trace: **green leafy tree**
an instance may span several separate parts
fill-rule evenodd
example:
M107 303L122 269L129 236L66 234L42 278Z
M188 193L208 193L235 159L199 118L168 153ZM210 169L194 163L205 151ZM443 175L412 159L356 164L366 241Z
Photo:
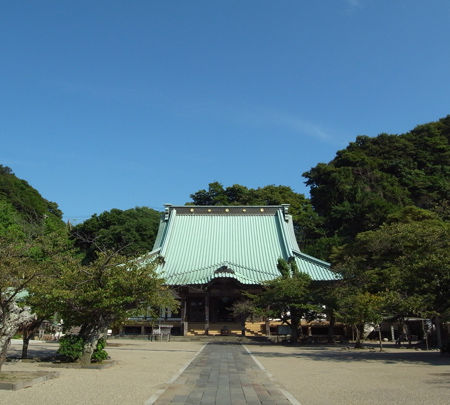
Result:
M245 335L245 324L247 319L257 311L251 300L244 299L234 302L232 306L232 310L233 318L240 320L242 335Z
M155 317L159 313L160 307L176 308L177 304L170 290L164 285L164 281L155 271L161 258L142 257L132 260L111 251L99 252L96 259L87 265L81 265L78 259L74 257L64 262L55 263L54 277L36 293L46 298L53 311L58 312L64 321L64 326L66 330L77 325L81 328L79 334L83 341L83 353L81 357L81 363L86 364L90 363L94 351L99 340L106 336L107 328L111 325L121 322L135 312L151 311Z
M99 251L106 250L117 250L123 255L129 257L134 257L151 251L156 237L160 219L160 213L147 207L136 207L136 208L125 210L113 209L110 211L106 211L99 215L94 214L91 218L80 224L72 228L71 234L76 246L82 251L85 256L85 263L95 260Z
M379 229L358 234L354 242L337 248L332 258L336 270L340 271L346 284L362 293L375 294L383 294L386 299L385 304L392 315L403 317L410 315L431 316L447 319L450 314L450 252L450 223L440 219L436 213L414 207L407 207L389 217Z
M36 317L29 307L20 304L29 289L36 285L44 285L50 276L53 261L58 259L59 251L56 241L61 237L58 233L52 232L26 238L17 238L15 234L9 238L4 236L0 236L0 348L0 368L5 360L6 352L12 336L22 327L34 321Z
M28 308L22 307L16 302L25 289L34 279L40 275L40 269L32 265L28 247L19 246L1 236L0 238L0 255L1 259L0 264L0 370L6 359L6 353L12 337L24 323L28 322L34 318Z
M320 282L312 283L311 287L312 293L312 302L318 303L321 306L320 315L324 314L328 322L328 343L334 344L336 341L334 331L336 320L336 314L338 309L339 293L342 282L338 278L332 282Z
M19 239L25 237L25 233L23 227L21 223L21 219L18 213L14 208L10 202L4 200L0 200L0 235L3 237Z
M444 220L449 220L450 170L450 115L438 121L419 126L406 134L394 135L382 134L376 137L359 136L346 149L338 151L335 158L327 164L321 162L303 175L311 189L311 201L315 211L322 218L325 235L315 246L322 246L330 252L332 247L352 241L359 233L377 229L387 220L388 216L407 206L412 205L435 212Z
M48 201L24 180L17 178L9 167L0 165L0 260L1 319L2 351L3 355L9 343L9 336L19 329L23 332L24 342L22 356L26 358L29 339L42 320L35 312L37 308L25 309L29 303L20 304L16 301L19 296L23 302L23 297L32 287L34 283L41 283L47 275L49 268L46 259L53 259L57 253L55 242L63 239L67 240L66 226L62 220L62 214L56 203Z
M259 312L267 316L279 318L291 327L291 341L296 343L301 335L301 319L310 313L318 310L318 307L312 303L311 284L311 278L305 273L300 272L297 267L295 261L287 262L283 259L279 259L278 266L281 276L265 283L263 290L259 295L248 295L252 300L255 307L259 308Z
M365 324L371 323L379 325L383 319L383 313L385 306L385 297L381 294L375 294L355 288L345 288L340 291L341 298L339 301L339 305L337 314L339 319L353 327L356 332L355 348L362 348L363 346L362 341L364 337L364 328Z
M14 210L17 215L15 221L25 227L40 224L45 218L48 226L59 227L60 228L64 226L62 219L62 213L58 208L57 204L49 201L42 197L39 192L28 184L25 180L17 178L9 167L0 165L0 201L6 201Z

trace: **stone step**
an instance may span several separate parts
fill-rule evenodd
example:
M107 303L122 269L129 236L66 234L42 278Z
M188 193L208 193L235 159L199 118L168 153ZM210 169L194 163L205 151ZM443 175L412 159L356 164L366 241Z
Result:
M201 336L205 335L205 333L204 329L189 329L187 334L190 336ZM255 336L265 336L265 334L259 331L257 331L247 328L245 328L246 335ZM221 330L219 330L209 329L208 334L212 336L215 335L220 335L222 336ZM243 335L241 330L236 330L232 329L228 331L230 335L235 335L239 336Z
M264 336L224 336L216 335L218 336L202 335L196 336L171 336L170 341L180 341L207 342L242 343L249 343L253 342L264 343L270 343L270 340Z

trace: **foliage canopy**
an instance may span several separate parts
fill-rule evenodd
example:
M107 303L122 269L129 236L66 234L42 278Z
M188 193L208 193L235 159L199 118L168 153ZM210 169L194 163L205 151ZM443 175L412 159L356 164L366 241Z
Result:
M327 237L337 236L344 242L350 242L358 233L376 229L383 224L389 215L403 207L412 205L438 213L441 218L449 220L450 172L450 115L438 121L422 125L403 135L394 135L382 134L376 137L359 136L346 149L338 151L335 158L327 164L320 163L303 174L311 188L311 200L315 210L323 219L324 226Z
M85 262L93 261L97 256L98 252L102 250L115 250L128 257L134 257L151 251L155 240L159 224L160 217L160 213L147 207L137 207L135 208L126 210L114 209L106 211L99 215L94 214L91 218L76 226L71 230L71 234L76 246L82 251L86 258Z
M296 265L295 261L287 262L280 258L277 266L280 272L280 277L265 283L263 287L263 291L257 295L253 295L249 294L253 305L258 309L260 314L276 318L280 318L291 327L291 340L296 343L301 333L301 328L300 324L302 317L304 317L310 312L317 310L317 306L312 303L311 278L305 273L299 271Z
M49 201L42 197L38 191L31 186L24 180L17 178L9 167L0 165L0 232L5 225L14 225L24 227L31 225L41 224L45 220L49 226L58 227L62 227L62 213L59 209L56 203Z
M358 290L374 294L383 293L386 299L386 304L390 309L391 314L405 316L410 315L435 316L450 316L450 263L450 224L438 217L435 213L414 207L407 207L400 212L389 217L379 229L358 234L354 242L337 248L333 256L333 261L347 283Z

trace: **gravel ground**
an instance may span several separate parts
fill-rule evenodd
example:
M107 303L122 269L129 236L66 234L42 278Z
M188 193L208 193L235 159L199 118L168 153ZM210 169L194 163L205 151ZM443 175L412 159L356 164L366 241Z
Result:
M17 391L0 390L0 404L16 405L31 404L36 405L45 404L88 405L142 404L178 372L202 347L202 343L192 342L151 342L143 340L111 340L111 344L120 344L118 347L106 347L113 360L117 360L117 365L101 370L53 368L40 367L38 363L6 362L1 371L18 370L43 370L56 371L60 373L60 377ZM43 343L34 341L30 343L29 357L54 353L57 348L57 344L51 343ZM9 355L19 355L21 348L21 341L14 341L10 348Z
M246 345L254 356L302 405L344 405L355 404L359 405L380 404L450 404L450 359L441 357L438 352L415 351L414 349L388 348L381 352L373 350L359 350L340 348L295 347L268 345Z
M246 344L247 348L275 379L303 405L332 405L407 404L450 404L450 358L441 358L438 352L429 352L406 349L387 348L382 352L367 350L348 350L342 347L293 347L277 345L260 345ZM160 389L199 351L203 344L199 342L155 342L119 339L110 341L116 346L107 348L112 358L118 362L115 366L103 370L51 368L41 367L36 363L9 362L5 364L3 370L42 370L59 371L60 377L17 392L0 390L0 403L9 405L63 403L69 405L142 404ZM51 343L31 342L30 357L54 353L58 345ZM16 340L11 346L10 355L20 354L21 342Z

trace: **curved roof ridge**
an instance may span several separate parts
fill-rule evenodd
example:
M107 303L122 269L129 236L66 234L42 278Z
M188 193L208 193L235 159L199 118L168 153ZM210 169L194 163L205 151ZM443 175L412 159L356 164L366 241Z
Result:
M292 250L292 248L290 245L287 233L286 227L286 223L284 218L284 214L282 212L280 208L277 212L278 223L280 228L281 237L281 241L285 250L285 253L287 257L289 257Z
M175 222L177 211L176 213L176 209L173 209L171 215L169 216L167 224L165 228L164 233L161 239L161 253L164 257L164 255L167 249L173 229L173 223Z
M177 272L177 273L172 276L175 276L182 275L195 272L202 271L206 270L210 268L214 268L215 265L208 265L210 266L206 266L192 269L180 272ZM168 277L170 277L169 275Z
M226 262L229 263L231 265L244 269L257 272L259 273L268 274L274 274L268 271L257 269L246 266L232 262Z
M152 256L160 252L161 251L161 247L157 247L159 248L153 249L153 250L138 257L139 258L147 256Z
M235 279L240 282L243 281L247 281L247 284L254 284L254 280L251 278L242 274L242 273L235 274L223 273L226 274L226 278L231 278ZM216 278L222 278L225 276L212 273L208 275L206 275L198 280L199 282L193 284L204 284L205 281L210 281ZM179 278L179 276L183 276L183 274L190 273L188 272L184 272L186 273L181 273L175 274L171 276L167 276L167 279L174 278ZM190 272L200 272L201 270L196 269L198 270L191 270Z
M235 263L227 261L223 261L210 265L191 269L181 272L177 272L176 275L181 275L196 272L203 271L212 268L220 269L219 268L225 265L229 265L243 269L244 269L264 274L274 275L272 274L274 273L263 270L253 268ZM170 275L167 276L170 277Z
M324 261L314 257L302 252L297 250L293 250L293 253L298 256L315 263L320 264L325 266L330 267L331 263Z

